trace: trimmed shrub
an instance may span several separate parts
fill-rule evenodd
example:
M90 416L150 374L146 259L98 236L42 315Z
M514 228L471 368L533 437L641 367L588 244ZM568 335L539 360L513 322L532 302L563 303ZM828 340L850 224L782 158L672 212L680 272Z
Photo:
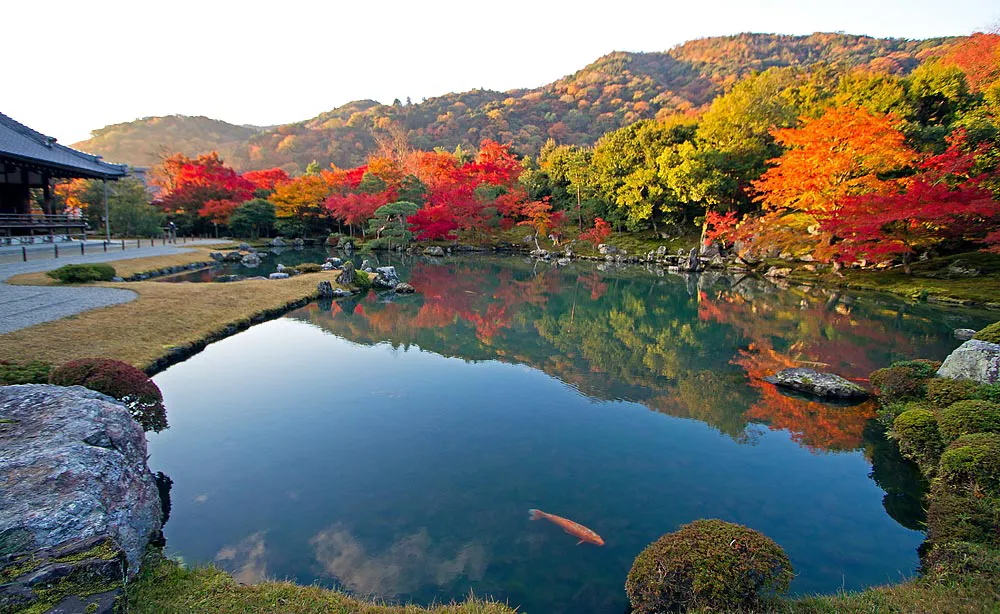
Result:
M984 341L992 343L1000 344L1000 322L996 322L989 325L976 333L973 337L973 339Z
M889 366L896 368L903 368L910 369L915 377L920 378L927 378L934 377L936 373L941 366L942 362L925 359L913 359L915 360L897 361Z
M976 390L973 396L974 399L988 401L1000 404L1000 383L995 384L988 384L980 385Z
M893 421L892 436L898 440L900 452L902 456L917 463L925 473L932 473L944 448L944 444L940 436L937 418L932 411L922 408L915 408L903 412Z
M957 402L940 411L938 422L942 438L947 443L967 434L989 432L1000 432L1000 405L986 401L974 400L966 400Z
M166 414L163 404L162 393L156 385L144 372L124 362L102 358L85 358L66 363L52 370L49 376L49 383L64 386L80 385L107 395L124 403L136 421L147 431L159 432L167 427Z
M925 391L924 378L918 377L912 367L890 367L876 370L870 374L870 382L877 392L882 403L887 403L909 399L917 399L923 397Z
M768 600L786 591L794 574L789 558L775 542L761 533L743 526L715 519L694 521L652 543L637 556L626 580L626 591L635 613L649 613L698 608L726 611L758 608Z
M941 456L939 471L939 476L943 482L967 490L977 496L1000 497L1000 433L975 433L961 436L948 447Z
M1000 545L1000 510L997 500L980 497L967 493L957 492L946 484L941 483L934 486L930 498L927 514L927 530L928 540L935 544L959 541L997 545Z
M321 265L316 263L303 263L301 264L295 265L294 269L301 273L313 273L320 272L322 269Z
M894 421L898 416L907 411L913 409L931 409L931 405L925 401L900 401L881 405L877 411L879 419L887 428L891 428Z
M921 567L922 575L937 581L962 581L970 575L985 575L992 578L1000 577L1000 551L981 544L960 541L939 544L935 544L923 558Z
M369 274L365 272L355 268L354 275L354 283L357 287L361 289L365 289L370 288L373 284L372 280Z
M20 363L4 360L0 360L0 385L32 384L41 383L47 383L51 369L51 364L43 361L34 360L24 363Z
M116 275L116 271L111 265L103 264L74 264L64 266L46 273L47 276L63 283L88 283L98 281L111 281Z
M926 385L928 401L936 407L945 408L959 401L972 399L978 384L969 380L959 380L947 378L933 378L928 380Z

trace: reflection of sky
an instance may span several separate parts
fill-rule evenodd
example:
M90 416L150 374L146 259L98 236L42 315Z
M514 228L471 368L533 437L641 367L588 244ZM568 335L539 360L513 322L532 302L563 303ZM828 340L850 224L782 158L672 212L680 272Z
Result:
M815 454L791 441L785 432L762 432L752 445L741 444L698 421L672 418L629 402L597 402L532 368L493 362L471 363L418 350L356 345L303 322L285 318L263 324L221 342L154 378L164 392L171 428L150 438L151 467L172 476L174 508L166 532L170 551L190 561L215 562L249 577L262 570L272 577L340 583L360 592L379 592L425 603L464 597L470 589L521 605L528 611L619 611L625 607L622 583L636 553L660 535L696 518L722 517L763 531L786 549L799 575L792 588L799 592L831 591L897 580L913 571L921 535L898 526L882 511L882 492L867 476L871 468L860 453ZM551 525L526 521L531 506L567 517L594 529L608 542L604 548L583 546Z

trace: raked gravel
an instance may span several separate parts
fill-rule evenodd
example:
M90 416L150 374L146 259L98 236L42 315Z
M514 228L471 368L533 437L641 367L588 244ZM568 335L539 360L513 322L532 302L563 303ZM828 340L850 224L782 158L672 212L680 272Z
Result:
M48 271L67 264L98 263L137 258L178 254L189 250L169 245L127 251L71 256L0 265L0 334L59 319L92 309L128 302L135 299L137 295L132 291L112 288L92 287L19 286L7 284L5 280L15 275ZM218 241L205 241L185 244L189 246L218 243ZM4 358L2 348L0 343L0 358Z

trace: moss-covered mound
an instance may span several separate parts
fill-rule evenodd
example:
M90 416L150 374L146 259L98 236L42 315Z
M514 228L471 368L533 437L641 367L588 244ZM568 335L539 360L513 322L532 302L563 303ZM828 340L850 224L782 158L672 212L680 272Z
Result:
M937 546L952 542L969 542L985 544L1000 545L1000 511L997 501L960 491L942 481L932 489L927 512L927 535L929 541Z
M944 446L939 430L938 420L932 411L922 408L914 408L903 412L893 421L892 436L898 440L900 452L904 457L917 463L926 472L931 473L942 453Z
M996 322L989 325L976 333L973 337L973 339L1000 344L1000 322Z
M967 400L954 403L941 411L938 418L939 429L943 440L948 443L964 435L979 433L1000 433L1000 405L986 401L976 400Z
M947 378L934 378L927 381L926 388L927 400L936 407L945 408L957 402L974 398L977 390L977 384L970 380L959 380Z
M894 366L876 370L870 374L870 382L881 399L886 402L892 402L910 399L922 398L926 393L925 380L931 375L925 375L925 369L906 365L904 366Z
M979 497L1000 497L1000 433L975 433L961 436L949 446L942 455L939 470L940 480Z
M700 608L708 608L714 611L728 611L766 607L767 601L786 591L793 576L792 566L786 554L773 540L758 532L743 526L715 519L692 522L650 544L635 560L626 580L626 591L635 613L649 613Z

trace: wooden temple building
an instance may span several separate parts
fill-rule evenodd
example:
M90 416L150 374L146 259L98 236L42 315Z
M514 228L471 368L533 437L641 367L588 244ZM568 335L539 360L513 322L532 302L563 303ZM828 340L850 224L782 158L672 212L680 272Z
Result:
M15 238L22 240L39 235L46 236L84 234L88 225L82 218L56 214L52 197L53 180L79 178L115 181L128 175L128 166L104 162L99 156L88 154L57 143L55 138L46 136L0 113L0 243L9 243ZM40 189L42 214L32 213L32 189Z

